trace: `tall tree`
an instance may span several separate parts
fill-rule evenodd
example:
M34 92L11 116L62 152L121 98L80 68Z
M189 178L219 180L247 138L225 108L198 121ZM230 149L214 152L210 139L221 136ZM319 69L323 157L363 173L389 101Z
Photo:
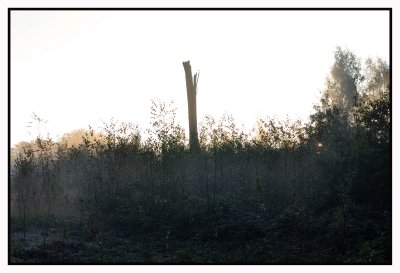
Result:
M359 59L351 51L342 49L338 47L335 52L334 57L335 61L331 69L330 74L327 80L326 87L323 97L326 109L327 108L334 106L341 108L348 111L357 103L357 92L359 85L363 78L362 78L360 73L361 67Z
M190 61L185 61L183 64L185 72L187 92L188 107L189 129L189 135L190 151L199 151L199 145L197 125L197 114L196 103L197 85L199 74L195 73L193 77L192 76Z

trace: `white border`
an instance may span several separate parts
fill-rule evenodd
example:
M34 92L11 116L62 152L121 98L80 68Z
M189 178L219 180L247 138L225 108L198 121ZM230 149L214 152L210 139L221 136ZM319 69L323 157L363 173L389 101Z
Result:
M68 0L43 0L39 1L33 0L0 0L0 53L0 123L2 129L0 135L0 180L1 184L0 195L0 211L1 215L0 236L0 272L52 272L57 271L62 272L95 270L99 273L113 271L125 272L138 271L162 271L167 273L171 272L200 272L207 271L218 272L222 270L237 271L251 270L253 272L262 272L266 270L274 272L285 272L290 271L311 273L324 271L324 273L342 271L352 272L359 270L365 272L400 272L399 253L399 237L396 231L400 230L399 223L399 188L397 183L399 176L399 160L398 150L399 128L398 123L399 111L399 86L395 75L399 75L399 57L396 49L400 48L399 39L400 29L399 31L400 1L396 0L337 0L319 1L315 0L305 1L282 0L262 1L251 0L247 1L232 1L215 0L193 1L161 1L149 0L145 1L109 0ZM387 266L8 266L8 249L7 216L8 197L7 193L8 169L8 141L7 128L8 124L7 93L8 88L7 29L8 8L12 7L97 7L119 7L123 8L130 7L270 7L278 7L282 8L289 7L324 7L328 8L363 7L393 7L392 16L392 59L393 87L392 91L393 127L393 266Z

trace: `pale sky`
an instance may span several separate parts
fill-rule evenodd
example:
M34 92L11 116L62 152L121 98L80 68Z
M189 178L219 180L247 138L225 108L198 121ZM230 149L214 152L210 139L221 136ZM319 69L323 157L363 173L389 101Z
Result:
M138 123L143 130L149 126L151 99L173 100L177 109L177 121L187 130L187 107L185 78L182 62L190 59L193 73L200 71L199 88L197 96L198 122L208 113L218 119L225 112L232 114L239 125L243 123L249 129L254 126L258 117L297 118L306 119L312 111L313 104L317 102L332 63L336 46L349 49L364 60L368 57L379 57L389 61L389 11L11 11L11 145L36 136L34 131L30 136L26 127L33 111L49 122L41 131L55 138L75 129L93 127L97 129L102 120L107 121L112 117L116 120Z

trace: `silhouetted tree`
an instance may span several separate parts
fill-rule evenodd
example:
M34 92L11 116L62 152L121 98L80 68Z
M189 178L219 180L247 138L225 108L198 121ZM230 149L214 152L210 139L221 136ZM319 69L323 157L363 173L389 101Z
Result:
M187 93L188 108L189 130L189 141L191 150L197 152L199 149L199 145L197 125L197 107L196 103L197 87L199 75L198 73L195 73L193 77L191 68L190 61L183 62L185 74Z

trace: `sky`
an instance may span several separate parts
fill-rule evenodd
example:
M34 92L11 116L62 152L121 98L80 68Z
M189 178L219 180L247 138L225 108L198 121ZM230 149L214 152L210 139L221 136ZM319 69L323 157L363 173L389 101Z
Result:
M37 136L36 130L26 128L33 112L48 121L41 129L41 135L49 135L55 139L70 131L91 126L96 129L111 119L136 123L143 129L149 127L151 100L173 101L177 110L177 121L188 131L186 91L185 77L182 62L190 60L193 73L200 72L197 97L198 122L207 114L219 118L225 113L232 114L238 124L250 129L255 126L257 118L275 117L279 119L307 119L318 100L333 61L333 54L337 46L351 50L362 59L379 57L389 61L389 11L11 11L11 145L31 139Z

